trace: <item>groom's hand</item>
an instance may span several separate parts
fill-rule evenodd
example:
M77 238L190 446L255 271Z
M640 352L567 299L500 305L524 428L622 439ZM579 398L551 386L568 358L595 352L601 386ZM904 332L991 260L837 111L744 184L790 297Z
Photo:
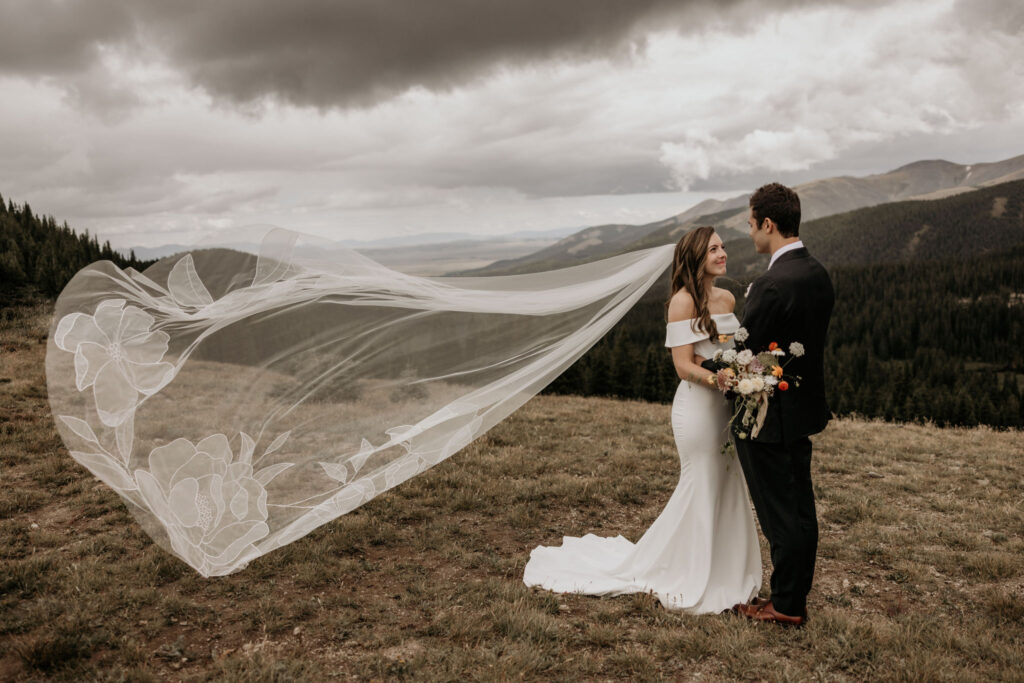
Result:
M701 362L701 367L710 371L717 375L718 371L728 366L726 363L712 359L708 359ZM725 397L729 400L734 400L737 396L735 392L730 389L724 392Z
M701 367L717 374L718 371L726 366L721 361L717 361L713 359L706 359L701 363Z

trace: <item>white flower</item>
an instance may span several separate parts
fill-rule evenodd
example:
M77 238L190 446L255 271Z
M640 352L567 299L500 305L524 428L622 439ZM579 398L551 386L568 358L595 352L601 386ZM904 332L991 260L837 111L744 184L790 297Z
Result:
M75 354L76 386L80 392L92 386L98 415L105 426L117 427L133 414L138 404L139 394L152 395L173 378L174 365L161 361L168 348L169 335L162 331L151 331L155 318L135 306L125 306L125 299L110 299L100 302L92 316L81 313L68 314L61 319L54 334L54 342L61 349Z
M266 489L249 462L232 462L233 457L227 436L215 433L196 444L182 437L152 450L149 456L149 470L135 469L135 479L142 497L167 531L172 548L191 565L207 576L232 568L259 552L251 545L269 534Z
M723 352L721 359L726 363L734 363L737 359L737 352L733 349L728 349Z
M713 356L713 360L717 361L722 359L723 357L723 353L721 349L717 349L719 350L716 350Z
M772 375L768 375L763 378L763 381L766 387L773 387L777 385L778 379Z
M749 336L749 332L744 327L740 327L734 334L734 339L738 342L744 342Z
M748 349L744 349L738 353L736 357L736 361L741 365L747 365L753 360L754 356L752 351Z
M769 352L776 357L780 357L785 355L785 353L782 349L778 348L775 349Z
M753 392L759 392L765 389L765 385L764 380L761 376L757 376L750 379L753 388Z
M754 385L752 380L744 378L740 380L737 385L737 389L741 394L746 395L753 393L754 389Z
M799 357L805 355L805 348L801 343L797 342L792 342L789 347L789 352L795 357Z

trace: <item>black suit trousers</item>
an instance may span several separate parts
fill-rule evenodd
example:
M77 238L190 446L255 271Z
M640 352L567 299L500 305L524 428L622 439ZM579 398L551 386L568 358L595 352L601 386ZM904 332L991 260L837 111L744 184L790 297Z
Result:
M805 613L806 599L812 584L818 538L818 529L810 469L812 446L808 436L789 443L761 443L743 439L735 439L738 457L743 470L762 531L769 543L773 568L770 583L772 600L776 611L796 617Z

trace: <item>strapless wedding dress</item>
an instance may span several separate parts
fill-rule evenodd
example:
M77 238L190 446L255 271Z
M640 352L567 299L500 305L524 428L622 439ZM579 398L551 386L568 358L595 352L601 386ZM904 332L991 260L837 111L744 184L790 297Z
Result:
M728 402L716 391L681 380L675 394L670 418L680 460L680 481L661 514L635 544L620 535L610 538L587 534L581 538L564 536L559 547L539 546L532 551L524 572L524 584L563 593L614 595L641 592L651 593L667 608L696 614L721 612L756 595L761 585L762 569L759 546L746 485L735 452L722 453L730 411ZM666 347L693 343L695 354L710 358L717 349L732 348L732 341L714 342L692 331L690 320L667 324ZM713 316L721 335L732 335L740 325L731 313Z

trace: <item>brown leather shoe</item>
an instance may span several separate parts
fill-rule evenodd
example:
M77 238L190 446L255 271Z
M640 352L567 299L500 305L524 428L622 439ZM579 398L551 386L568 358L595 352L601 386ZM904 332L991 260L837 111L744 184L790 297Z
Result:
M766 605L771 602L770 598L764 598L755 596L750 602L750 605L760 608Z
M806 616L792 616L783 614L775 610L773 603L769 602L752 613L744 615L754 620L759 621L778 624L783 626L802 627L806 620Z
M732 607L733 614L734 613L747 618L754 618L754 615L763 607L756 604L738 603Z

